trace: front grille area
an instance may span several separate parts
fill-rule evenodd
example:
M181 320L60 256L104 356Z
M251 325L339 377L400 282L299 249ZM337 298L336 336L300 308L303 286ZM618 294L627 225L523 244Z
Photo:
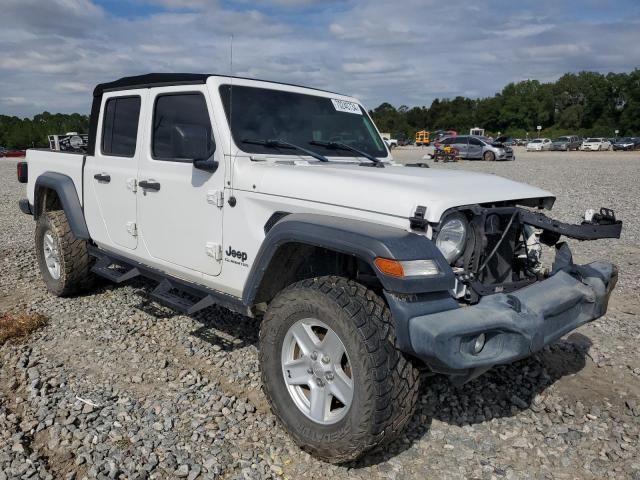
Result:
M510 282L513 269L512 260L515 256L515 252L517 239L521 236L520 225L513 222L507 231L506 229L512 216L505 215L491 214L485 218L485 229L486 245L479 258L483 258L481 265L485 267L481 271L477 272L479 281L486 284ZM495 249L495 253L489 258L489 256Z
M526 248L526 242L523 231L524 225L519 221L518 209L514 207L503 207L487 208L477 207L468 213L469 223L469 234L464 254L455 264L464 271L458 276L463 278L469 288L465 298L470 303L476 303L482 296L502 292L510 292L536 281L538 277L529 264Z

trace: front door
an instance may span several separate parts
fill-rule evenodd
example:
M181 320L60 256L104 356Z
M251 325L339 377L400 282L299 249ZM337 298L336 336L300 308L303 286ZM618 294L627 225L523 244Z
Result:
M92 239L101 246L117 250L132 250L137 248L136 209L135 183L141 151L143 128L144 123L140 114L147 93L146 90L130 90L126 92L115 92L104 96L101 108L101 115L98 125L94 156L87 157L84 172L84 198L85 216Z
M461 158L468 158L468 144L469 136L456 136L454 142L453 147L457 149Z
M469 140L466 158L473 158L477 159L482 158L483 154L483 143L479 140L475 138L471 137Z
M215 130L211 105L206 87L194 86L152 88L149 95L150 121L146 128L149 140L140 163L138 175L139 201L138 205L140 237L152 262L190 274L197 272L208 275L217 275L221 272L222 258L222 194L224 187L224 157L222 149L216 149ZM215 173L194 167L193 160L206 158L219 162Z

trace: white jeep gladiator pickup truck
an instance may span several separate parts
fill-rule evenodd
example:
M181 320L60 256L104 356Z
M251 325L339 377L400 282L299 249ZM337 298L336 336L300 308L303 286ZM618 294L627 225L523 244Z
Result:
M260 358L264 389L276 415L301 447L332 463L349 461L399 434L410 419L418 393L419 369L445 374L460 385L495 366L527 357L572 330L603 315L617 278L617 267L605 262L576 265L562 236L585 240L620 237L621 223L610 210L602 209L575 226L552 220L540 211L551 208L555 198L547 191L491 175L441 169L413 168L395 163L366 110L353 97L285 84L213 75L185 74L149 74L98 85L94 91L87 151L81 154L29 149L26 160L18 165L18 180L27 184L27 195L19 207L35 219L35 246L42 276L50 292L64 297L89 289L96 274L117 283L142 275L158 283L151 298L188 315L215 303L250 317L261 317ZM540 242L557 248L551 268L542 267Z

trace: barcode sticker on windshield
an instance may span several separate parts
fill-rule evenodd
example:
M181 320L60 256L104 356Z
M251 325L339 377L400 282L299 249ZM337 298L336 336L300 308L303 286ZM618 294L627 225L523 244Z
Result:
M332 103L333 103L334 107L337 111L362 115L361 109L357 103L352 102L343 100L335 99L331 99Z

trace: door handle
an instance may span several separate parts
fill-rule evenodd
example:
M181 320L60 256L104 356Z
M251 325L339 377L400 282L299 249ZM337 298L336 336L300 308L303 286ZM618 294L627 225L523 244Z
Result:
M94 179L98 180L100 182L109 183L111 179L110 175L106 173L102 172L104 173L95 174L94 177Z
M150 190L159 191L160 189L160 183L156 182L152 180L143 180L138 183L138 185L142 188L146 190Z

